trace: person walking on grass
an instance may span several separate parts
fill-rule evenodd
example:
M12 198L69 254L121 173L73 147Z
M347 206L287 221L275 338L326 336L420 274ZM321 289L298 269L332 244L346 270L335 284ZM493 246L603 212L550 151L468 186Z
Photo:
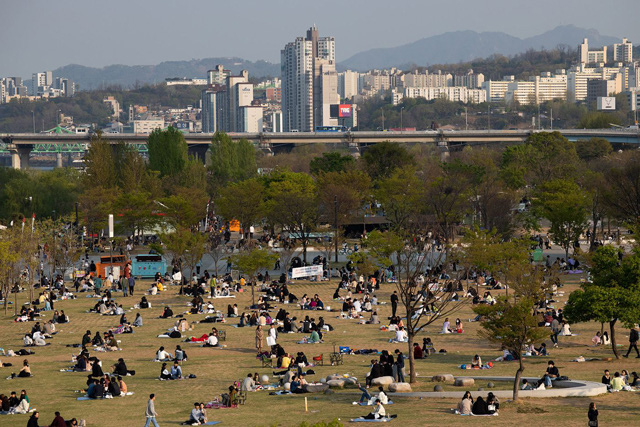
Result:
M260 326L259 324L256 329L256 347L258 354L261 354L262 352L263 341L264 335L261 324Z
M150 395L145 413L146 419L145 427L149 427L152 422L155 427L159 427L159 425L155 418L159 415L155 410L155 394L150 394Z
M629 347L627 353L622 357L628 358L630 353L631 353L632 348L636 350L637 356L635 357L640 358L640 352L638 349L637 344L640 338L638 330L638 326L630 329L629 342Z

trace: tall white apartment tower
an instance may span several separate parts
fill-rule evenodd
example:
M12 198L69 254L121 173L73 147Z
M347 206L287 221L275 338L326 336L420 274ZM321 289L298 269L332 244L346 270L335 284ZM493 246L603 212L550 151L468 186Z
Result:
M281 53L282 101L282 117L285 131L297 130L302 131L313 131L315 126L336 124L329 116L329 106L324 104L328 102L336 103L340 100L337 91L337 75L335 71L335 39L331 37L319 37L318 30L315 26L308 30L305 38L298 36L294 42L287 43Z
M586 37L581 45L580 43L578 50L579 58L579 64L603 64L607 62L607 47L605 46L600 50L589 50L588 41Z
M627 38L623 38L621 44L614 44L613 47L614 62L621 62L625 64L632 63L633 45Z

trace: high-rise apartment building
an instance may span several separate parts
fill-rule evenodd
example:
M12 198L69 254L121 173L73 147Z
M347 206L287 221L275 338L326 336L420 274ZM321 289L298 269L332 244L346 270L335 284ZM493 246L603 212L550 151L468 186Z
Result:
M556 99L566 100L567 94L567 78L565 70L557 70L555 75L551 75L551 73L545 72L538 76L533 76L527 81L516 81L509 83L505 98L506 102L516 102L522 105L537 104Z
M348 70L338 74L338 92L341 99L349 99L358 94L360 90L360 73L353 71Z
M318 29L314 26L308 30L305 38L297 37L295 41L286 44L281 53L282 107L285 131L297 130L302 131L313 131L315 126L330 125L337 125L337 119L330 119L329 104L323 105L327 102L339 104L338 85L338 78L335 68L335 39L331 37L319 37Z
M625 64L631 63L633 59L633 43L629 42L627 38L623 38L621 44L613 44L613 50L614 62L621 62Z
M225 85L213 84L201 92L201 104L202 130L206 133L211 133L219 131L232 132L257 132L262 130L262 106L253 104L253 84L248 81L248 71L244 70L238 76L226 75Z
M52 71L44 71L46 72L34 73L32 74L31 91L30 95L35 96L39 94L47 91L49 87L53 85L53 76Z
M213 85L217 84L220 85L224 85L226 81L226 77L231 74L230 70L224 69L224 66L219 64L214 69L207 72L208 78L208 84Z
M581 45L580 43L578 50L579 58L579 64L605 64L607 61L607 47L605 46L600 50L589 50L588 41L586 37Z

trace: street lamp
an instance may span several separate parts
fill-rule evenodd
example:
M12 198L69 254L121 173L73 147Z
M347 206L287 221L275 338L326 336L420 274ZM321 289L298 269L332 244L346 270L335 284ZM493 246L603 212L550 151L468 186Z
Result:
M335 261L337 264L338 260L338 218L337 214L338 202L337 195L334 195L334 223L335 233L334 237L335 255Z
M403 111L405 107L401 107L401 112L400 110L401 116L401 123L400 130L402 133L403 129Z
M464 107L465 113L465 130L468 130L468 122L467 107Z
M36 133L35 126L35 114L33 110L31 111L32 113L32 117L33 127L33 131L34 135Z

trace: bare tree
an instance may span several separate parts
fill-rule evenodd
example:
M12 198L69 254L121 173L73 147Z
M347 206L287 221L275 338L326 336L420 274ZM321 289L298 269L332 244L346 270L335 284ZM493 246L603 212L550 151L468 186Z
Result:
M389 267L393 266L395 270L395 285L399 295L399 299L404 309L407 319L405 326L408 338L408 353L410 377L410 383L416 382L415 361L413 355L413 344L417 335L427 326L457 311L466 301L453 298L457 288L452 281L442 280L435 267L444 262L445 251L439 251L438 256L434 259L431 244L414 246L410 242L414 239L402 237L394 232L381 233L376 231L369 234L366 244L370 255L380 264Z

